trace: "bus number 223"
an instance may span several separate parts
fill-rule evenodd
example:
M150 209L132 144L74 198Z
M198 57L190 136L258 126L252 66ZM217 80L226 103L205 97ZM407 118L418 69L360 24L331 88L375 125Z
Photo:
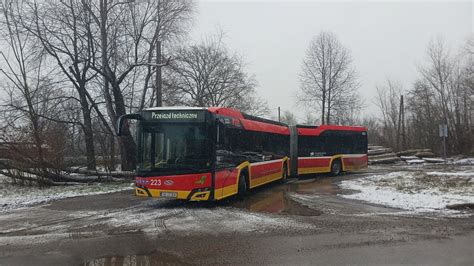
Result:
M161 186L161 179L153 179L152 178L151 183L150 185L155 186Z

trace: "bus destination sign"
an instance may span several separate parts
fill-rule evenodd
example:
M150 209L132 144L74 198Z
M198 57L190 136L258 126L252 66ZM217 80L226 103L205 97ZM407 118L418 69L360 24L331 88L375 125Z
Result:
M148 113L145 117L149 120L155 120L163 122L204 122L205 120L205 112L203 111L195 111L181 110L183 111L176 110L168 111L164 110L162 111L156 111L146 112Z

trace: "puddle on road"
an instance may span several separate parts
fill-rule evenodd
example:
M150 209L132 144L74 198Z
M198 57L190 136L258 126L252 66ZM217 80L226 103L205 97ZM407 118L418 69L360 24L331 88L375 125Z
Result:
M243 199L235 199L228 205L238 208L245 209L252 212L266 213L287 215L310 216L317 216L322 214L321 210L303 205L292 199L289 194L293 193L311 195L336 195L341 191L333 182L330 178L326 178L316 177L297 180L291 180L286 184L271 184L254 190Z
M101 266L116 265L116 266L129 265L187 265L187 263L183 262L179 256L174 255L167 253L157 251L153 253L146 255L129 255L121 256L123 255L109 256L103 257L90 260L80 265L89 266Z
M297 194L315 196L330 196L339 194L343 192L335 183L341 180L355 178L351 176L328 177L319 175L311 175L298 179L291 179L285 184L274 183L262 186L252 190L244 198L234 197L217 202L189 202L173 200L158 200L149 204L157 209L168 208L188 208L192 209L196 208L233 207L246 210L251 212L287 215L310 216L317 216L322 214L321 210L314 207L308 207L294 200L290 195Z
M462 204L458 204L446 205L447 209L455 210L466 211L474 211L474 203L466 203Z
M321 214L321 211L307 207L293 200L282 191L270 191L252 195L250 195L244 199L236 200L232 202L231 206L242 209L245 209L252 212L265 213L288 215L311 216L317 216Z

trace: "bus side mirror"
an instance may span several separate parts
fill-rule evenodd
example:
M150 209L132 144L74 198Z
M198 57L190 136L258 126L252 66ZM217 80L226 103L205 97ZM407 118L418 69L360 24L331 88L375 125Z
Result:
M142 114L134 113L132 114L128 114L122 115L118 118L117 122L117 126L116 131L117 136L122 136L122 131L123 125L125 122L125 121L130 119L137 120L143 120Z

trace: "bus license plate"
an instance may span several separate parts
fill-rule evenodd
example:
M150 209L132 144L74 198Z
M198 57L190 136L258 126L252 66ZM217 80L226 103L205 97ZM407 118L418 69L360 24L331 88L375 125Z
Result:
M177 196L177 192L161 192L160 195L160 197L172 198L176 198Z

